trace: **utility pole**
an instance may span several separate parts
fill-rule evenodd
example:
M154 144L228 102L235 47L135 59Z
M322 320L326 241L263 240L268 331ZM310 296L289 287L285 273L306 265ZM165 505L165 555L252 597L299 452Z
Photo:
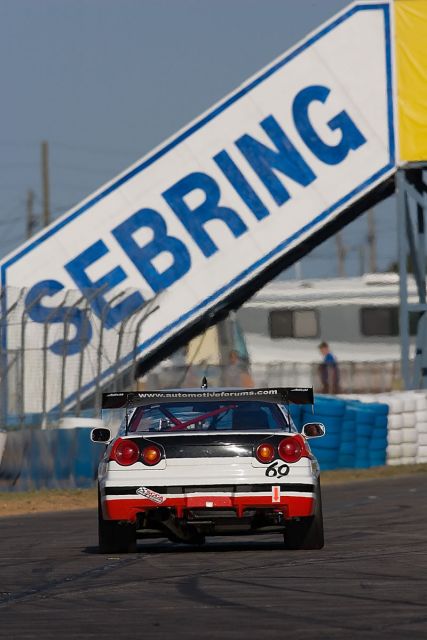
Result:
M368 235L367 237L369 249L369 269L371 273L375 273L377 270L376 233L375 217L373 209L369 209L367 214L368 228Z
M340 231L335 235L337 248L338 266L338 277L346 277L345 264L346 255L347 251L345 246L343 240L342 232Z
M49 180L49 169L48 146L48 142L43 141L41 145L41 159L42 181L42 189L43 211L43 226L45 227L50 224L50 203Z
M365 272L365 249L364 245L360 245L358 248L359 254L359 266L360 276L363 276Z
M26 236L28 240L33 234L35 229L36 223L36 219L34 215L34 192L30 189L27 193L27 198L26 202L27 206L27 215L26 232Z

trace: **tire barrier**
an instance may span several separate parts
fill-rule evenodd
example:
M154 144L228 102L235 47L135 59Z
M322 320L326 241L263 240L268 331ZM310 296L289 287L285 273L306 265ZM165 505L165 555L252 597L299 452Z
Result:
M303 424L309 422L322 422L326 428L326 435L322 438L310 440L310 447L318 460L322 470L329 470L341 468L368 468L374 466L381 466L386 463L388 414L389 408L387 404L378 401L374 402L363 402L358 399L346 399L324 396L316 396L313 414L307 407L291 407L291 414L297 428L301 429Z
M76 428L74 429L65 429L12 431L7 434L3 455L0 464L0 491L25 491L45 488L50 489L63 489L92 487L96 478L98 464L104 449L90 441L90 428Z
M427 463L427 395L425 391L405 391L403 392L393 392L388 394L368 395L357 396L356 398L363 403L377 403L386 404L389 409L387 421L383 419L378 425L377 435L381 437L380 428L387 434L386 465L393 465Z

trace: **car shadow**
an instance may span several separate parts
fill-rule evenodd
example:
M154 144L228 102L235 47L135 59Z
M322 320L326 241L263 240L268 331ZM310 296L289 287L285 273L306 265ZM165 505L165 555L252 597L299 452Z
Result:
M195 545L174 543L164 540L157 542L139 542L136 552L128 554L103 554L113 556L118 555L129 556L141 554L149 555L166 554L201 553L251 552L255 552L284 550L284 545L281 537L279 535L278 540L256 540L246 541L238 540L222 541L208 540L204 545ZM98 546L89 546L82 549L82 553L93 555L99 555L99 551Z

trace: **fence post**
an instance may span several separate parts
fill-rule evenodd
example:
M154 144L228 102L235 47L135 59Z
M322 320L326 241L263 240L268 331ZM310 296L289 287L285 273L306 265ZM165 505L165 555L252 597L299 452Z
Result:
M43 297L45 293L40 293L28 307L24 307L21 319L21 345L20 343L21 353L20 390L20 400L19 405L20 409L19 414L20 427L23 428L25 424L25 331L29 312Z
M21 320L21 333L20 348L21 352L20 365L20 375L19 396L19 400L18 404L19 408L19 425L22 430L25 424L25 401L24 397L25 389L25 338L26 316L26 312L24 308Z
M102 374L102 365L103 343L103 335L105 324L105 319L113 304L115 302L126 294L126 289L118 293L108 302L106 301L101 313L100 320L99 339L97 353L97 373L94 393L95 395L95 410L98 415L101 405L99 394L100 383Z
M82 347L80 351L80 358L79 362L78 375L76 395L76 416L80 416L81 408L81 391L83 383L84 362L86 347ZM86 298L85 315L86 313L86 322L90 324L90 319L88 318L88 314L92 305L91 304L93 299L100 295L105 291L108 286L108 283L104 283L100 288L93 290L90 294L85 296Z
M43 324L43 359L42 402L42 424L47 423L47 399L48 361L47 354L48 348L47 344L48 340L48 331L51 318L57 313L57 311L63 307L66 301L66 294L63 300L59 306L54 308L47 318Z
M64 315L64 320L63 325L64 329L63 344L62 358L61 377L61 384L60 397L59 412L58 421L63 417L65 400L65 376L67 353L67 343L69 324L69 319L72 314L81 302L85 299L84 293L74 304L70 306Z
M8 404L9 400L8 393L8 379L9 375L8 352L6 340L7 330L7 318L14 310L17 307L23 296L23 288L20 292L16 301L11 305L9 309L6 308L7 301L6 298L7 288L2 288L0 299L1 307L1 321L0 325L1 335L1 340L0 344L1 352L1 406L2 424L6 426L8 414Z
M142 325L145 320L160 307L158 305L154 307L154 304L160 294L158 294L148 301L146 305L147 309L146 312L138 322L136 326L134 342L133 354L133 358L131 379L134 383L136 376L137 351L137 347L139 342L139 336Z
M114 366L114 386L116 391L120 390L117 385L118 384L120 363L121 352L123 339L126 328L131 319L134 319L138 312L142 311L149 303L145 302L123 321L120 328L116 351L116 356Z

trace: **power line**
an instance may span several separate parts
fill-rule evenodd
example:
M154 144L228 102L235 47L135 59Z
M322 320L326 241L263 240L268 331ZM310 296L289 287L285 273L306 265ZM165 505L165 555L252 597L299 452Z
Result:
M103 148L98 148L83 146L75 145L60 141L56 140L52 140L51 144L67 148L71 150L78 151L83 151L94 154L99 155L109 155L109 156L118 154L123 155L135 155L139 158L142 154L141 150L125 150Z

